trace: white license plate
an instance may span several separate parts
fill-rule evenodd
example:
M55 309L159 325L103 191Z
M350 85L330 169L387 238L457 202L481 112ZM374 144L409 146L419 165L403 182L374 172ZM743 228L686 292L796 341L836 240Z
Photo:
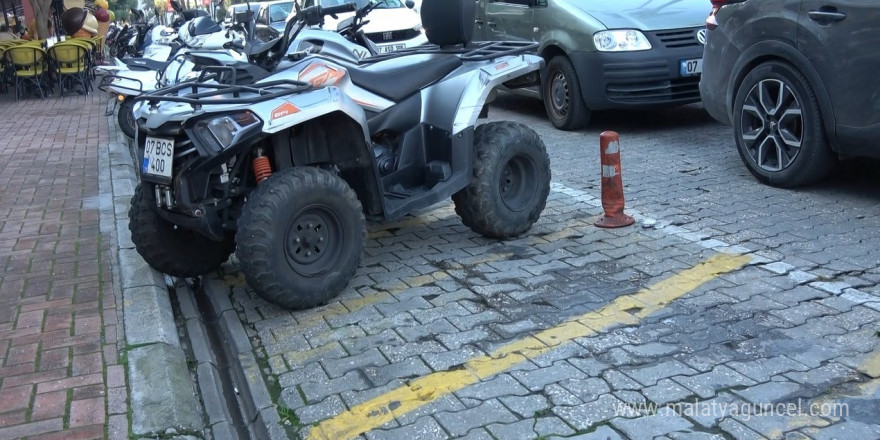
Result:
M405 48L405 44L395 44L391 45L379 46L378 49L379 53L387 53L403 49Z
M697 75L702 73L702 59L690 59L686 60L680 60L680 72L681 76L692 76Z
M141 171L144 174L152 176L170 178L172 171L174 144L173 139L157 138L147 136L146 139L144 154Z

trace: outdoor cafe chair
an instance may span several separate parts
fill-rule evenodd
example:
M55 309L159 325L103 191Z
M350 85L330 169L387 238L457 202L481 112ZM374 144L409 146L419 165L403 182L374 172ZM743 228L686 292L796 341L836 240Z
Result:
M47 71L47 58L45 50L36 45L20 45L9 48L4 54L4 58L7 62L7 68L14 81L14 85L16 93L16 100L20 99L20 90L21 86L30 85L36 87L39 92L41 99L45 97L43 84Z
M65 80L71 89L74 82L79 84L84 95L88 94L91 88L89 53L85 47L77 44L69 44L59 43L49 49L48 54L58 85L60 94L63 96Z
M0 89L4 93L6 93L7 89L8 78L7 73L5 55L4 57L5 51L11 46L3 44L0 44Z
M98 44L91 38L76 37L70 38L63 42L65 44L78 44L86 48L88 52L89 68L89 74L90 80L94 80L94 68L97 64L97 58Z

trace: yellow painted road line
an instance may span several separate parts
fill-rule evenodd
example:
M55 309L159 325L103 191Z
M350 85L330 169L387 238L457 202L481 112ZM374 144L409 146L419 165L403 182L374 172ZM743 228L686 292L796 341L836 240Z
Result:
M517 364L540 355L575 339L594 335L613 325L621 323L636 323L641 319L663 308L669 303L722 274L741 268L750 261L750 256L719 254L698 265L630 295L622 295L601 309L570 319L560 325L502 346L488 355L475 358L465 364L463 369L433 373L410 382L408 386L401 387L356 406L347 411L320 423L309 431L308 438L337 440L350 439L380 426L394 419L395 415L402 415L449 394L502 372Z
M874 379L880 379L880 347L871 353L865 356L865 357L857 369L861 372Z

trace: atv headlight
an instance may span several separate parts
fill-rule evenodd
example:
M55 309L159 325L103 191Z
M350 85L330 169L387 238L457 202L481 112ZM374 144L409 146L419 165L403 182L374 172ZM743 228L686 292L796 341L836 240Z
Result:
M595 33L593 37L594 43L598 51L603 52L640 51L652 49L652 46L643 33L637 30L608 30Z
M219 151L230 147L239 139L243 132L262 123L250 110L238 113L230 114L200 121L195 126L195 132L200 139L215 150Z

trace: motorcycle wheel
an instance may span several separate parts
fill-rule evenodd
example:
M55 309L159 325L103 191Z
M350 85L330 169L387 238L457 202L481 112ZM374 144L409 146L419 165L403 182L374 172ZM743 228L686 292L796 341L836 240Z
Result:
M550 187L550 175L549 157L541 138L528 126L518 123L504 121L488 123L477 127L474 132L475 176L469 185L452 196L456 211L465 226L484 236L503 239L517 236L528 230L538 219L545 206Z
M129 139L134 139L136 134L136 122L133 113L133 109L134 101L133 97L126 97L119 106L117 117L117 122L120 129Z
M164 273L178 277L195 277L209 273L220 267L234 251L235 242L232 236L221 242L213 241L194 231L183 229L159 216L155 211L156 207L152 185L142 183L136 187L129 211L129 228L132 240L138 252L150 266Z
M365 221L361 206L354 192L343 179L325 170L309 167L294 167L275 173L257 187L243 207L238 223L236 255L248 283L257 293L269 301L290 309L304 309L324 304L344 289L357 268L365 237Z

